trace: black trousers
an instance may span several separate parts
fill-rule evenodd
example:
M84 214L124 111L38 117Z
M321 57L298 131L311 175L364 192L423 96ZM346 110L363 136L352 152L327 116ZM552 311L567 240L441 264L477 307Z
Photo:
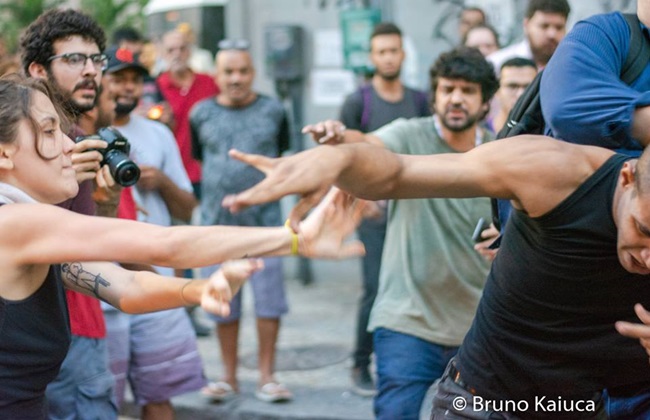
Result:
M386 219L385 215L381 220L365 219L361 224L357 230L359 240L365 245L366 253L362 260L362 275L363 279L362 294L359 302L357 322L355 350L353 354L354 364L355 367L361 367L368 366L370 362L370 357L373 351L373 339L372 334L367 332L367 328L370 314L378 289L381 260L386 232Z

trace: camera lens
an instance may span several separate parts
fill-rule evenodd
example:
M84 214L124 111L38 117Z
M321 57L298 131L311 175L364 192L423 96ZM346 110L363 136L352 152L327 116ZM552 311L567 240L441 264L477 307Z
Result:
M138 166L132 161L128 161L119 166L116 170L115 178L118 183L123 186L130 186L136 184L139 179L140 175L140 170Z
M140 176L140 169L134 162L130 160L126 154L116 150L113 150L105 156L105 162L109 167L111 174L117 183L126 187L136 184Z

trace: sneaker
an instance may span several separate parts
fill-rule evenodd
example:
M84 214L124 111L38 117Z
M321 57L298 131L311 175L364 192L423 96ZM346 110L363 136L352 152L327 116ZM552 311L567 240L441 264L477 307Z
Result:
M352 392L360 396L367 397L372 397L376 395L377 391L372 377L367 367L356 367L352 369L351 377L352 379Z

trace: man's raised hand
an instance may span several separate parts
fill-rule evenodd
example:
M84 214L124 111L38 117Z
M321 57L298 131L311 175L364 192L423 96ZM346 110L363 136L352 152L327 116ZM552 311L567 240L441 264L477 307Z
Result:
M343 162L335 147L323 146L284 158L271 158L259 155L247 154L234 150L230 150L230 156L256 168L265 174L266 178L254 186L240 193L228 196L224 198L222 205L234 213L250 206L275 201L288 194L299 194L301 197L297 204L290 212L291 227L296 231L300 230L299 223L311 208L320 202L333 184L343 167Z
M343 142L343 134L346 128L340 121L332 120L327 120L318 123L305 126L302 130L302 134L310 134L313 140L314 141L319 144L324 144L335 145Z

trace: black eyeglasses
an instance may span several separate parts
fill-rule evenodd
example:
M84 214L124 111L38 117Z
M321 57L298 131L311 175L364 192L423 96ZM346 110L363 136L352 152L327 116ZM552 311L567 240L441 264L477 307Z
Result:
M50 62L56 59L60 59L67 65L76 70L82 70L89 58L96 70L102 71L106 69L108 62L108 55L100 53L88 55L81 53L68 53L51 56L47 61Z
M250 46L250 41L243 39L226 39L219 41L218 46L218 50L238 50L245 51L249 50Z

